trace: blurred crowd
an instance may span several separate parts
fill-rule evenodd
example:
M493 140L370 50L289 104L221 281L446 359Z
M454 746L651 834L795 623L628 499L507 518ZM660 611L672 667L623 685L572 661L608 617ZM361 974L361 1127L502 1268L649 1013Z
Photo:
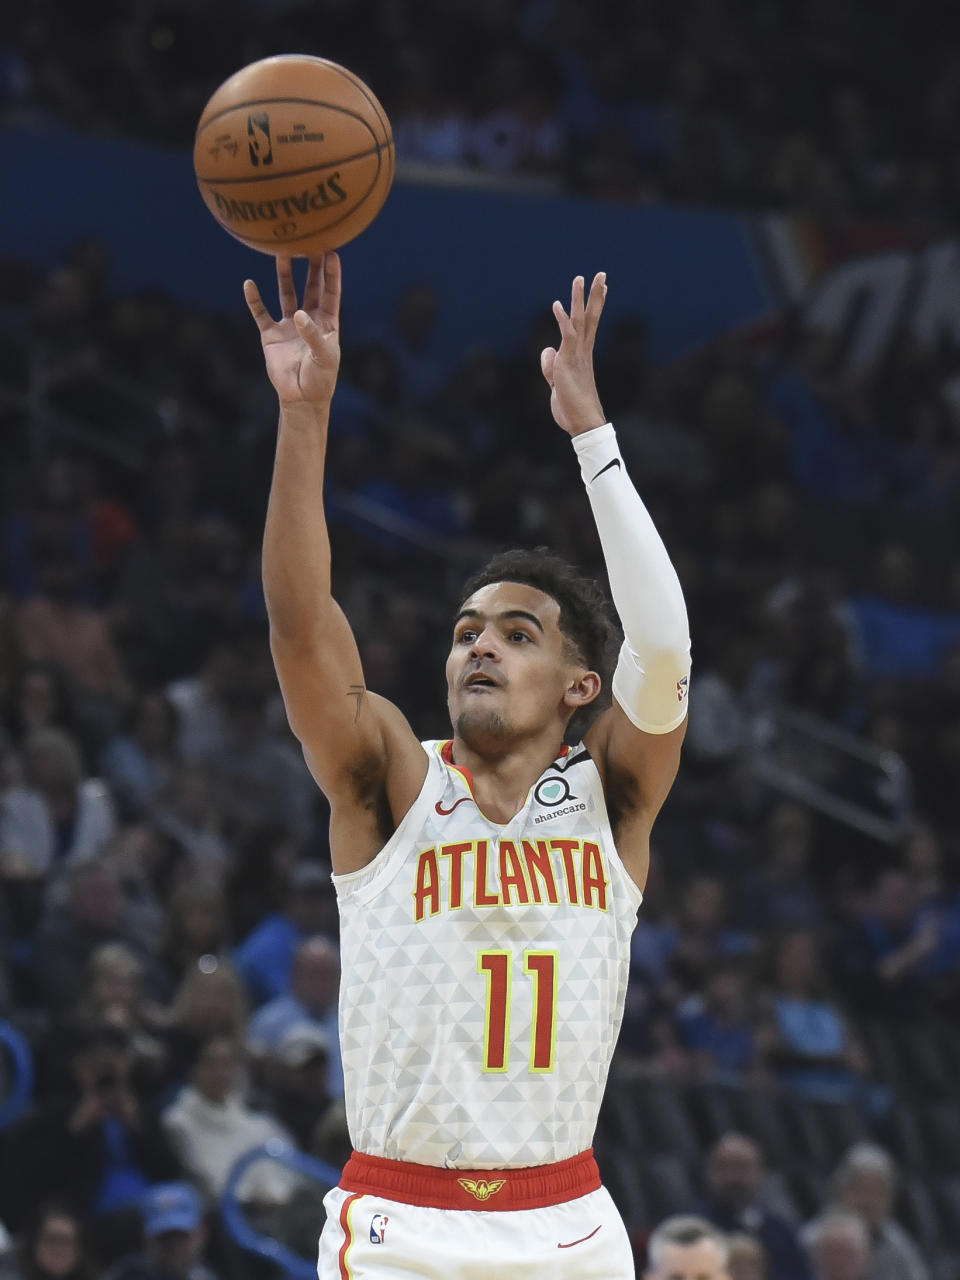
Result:
M0 1016L26 1039L36 1079L32 1107L0 1136L3 1225L27 1241L22 1280L100 1275L75 1254L80 1232L112 1279L242 1274L216 1229L200 1234L239 1154L277 1140L339 1168L347 1150L336 1027L338 915L329 876L326 808L288 731L269 656L258 557L277 415L249 318L186 312L165 295L109 296L105 248L90 241L46 273L7 262L0 273L2 520L0 524ZM960 434L940 368L903 344L875 371L851 377L828 335L796 330L720 343L679 368L647 365L642 322L626 316L602 335L597 382L634 477L664 536L684 584L696 650L690 725L680 776L655 831L653 871L636 935L626 1017L611 1087L719 1085L844 1107L882 1137L909 1083L889 1071L888 1046L955 1019L960 1007L960 719L960 575L957 571ZM551 422L538 359L555 325L549 313L531 317L527 343L507 358L475 349L450 371L433 354L441 316L429 287L411 288L375 333L347 333L331 432L328 500L337 593L356 631L369 686L397 702L422 736L446 736L442 667L461 580L489 552L506 544L548 545L603 578L597 541L567 441ZM712 1155L697 1189L714 1221L764 1240L773 1276L842 1276L811 1261L823 1233L865 1221L868 1270L842 1272L845 1280L925 1277L928 1271L880 1268L895 1171L882 1149L855 1150L853 1172L882 1183L869 1207L845 1192L846 1165L831 1185L837 1207L807 1230L785 1215L793 1272L764 1233L761 1150L735 1134ZM831 780L845 800L886 819L891 838L869 835L765 786L754 767L781 709L804 711L902 765L893 791L888 771L850 768ZM309 1241L323 1218L294 1173L270 1162L250 1169L236 1192L251 1215ZM631 1222L640 1243L653 1222Z
M833 223L864 217L909 222L929 231L951 227L960 193L960 60L948 35L957 25L952 7L943 0L886 8L881 22L869 0L695 0L681 7L659 0L642 5L606 0L586 6L574 0L415 0L245 0L232 6L228 22L217 0L92 0L80 7L66 0L40 0L12 15L0 43L0 99L9 112L47 113L79 127L188 146L203 105L217 84L249 61L277 52L311 52L342 62L369 81L392 117L401 161L549 178L580 194L639 200L671 199L786 209Z

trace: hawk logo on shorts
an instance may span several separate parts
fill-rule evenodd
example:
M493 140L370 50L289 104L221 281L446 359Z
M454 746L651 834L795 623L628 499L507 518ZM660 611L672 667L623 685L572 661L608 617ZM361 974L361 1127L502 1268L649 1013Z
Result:
M490 1181L484 1179L476 1180L465 1178L459 1178L458 1182L465 1190L479 1201L483 1202L489 1199L506 1185L506 1179Z

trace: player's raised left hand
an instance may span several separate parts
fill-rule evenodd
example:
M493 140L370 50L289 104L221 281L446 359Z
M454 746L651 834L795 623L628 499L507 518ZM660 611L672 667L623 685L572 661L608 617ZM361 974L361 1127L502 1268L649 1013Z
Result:
M259 329L268 373L282 406L328 405L335 388L340 361L339 322L341 287L340 259L335 252L310 260L302 304L299 308L290 258L277 257L278 290L281 312L280 320L274 319L263 302L256 284L250 279L244 283L244 293L249 309Z
M561 338L559 349L548 347L541 354L542 372L551 390L551 410L558 425L572 437L602 425L607 421L596 389L593 356L595 338L607 291L605 272L598 272L594 278L585 302L585 277L577 276L573 281L570 313L566 312L559 301L554 301L552 311L559 325Z

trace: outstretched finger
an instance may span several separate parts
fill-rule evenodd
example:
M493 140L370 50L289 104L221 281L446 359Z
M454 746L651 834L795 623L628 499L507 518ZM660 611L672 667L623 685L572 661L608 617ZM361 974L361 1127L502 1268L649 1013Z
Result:
M572 286L570 317L576 327L579 328L584 315L584 277L578 275L574 279Z
M557 354L556 348L548 347L543 349L540 356L542 374L552 390L553 386L554 365Z
M275 322L263 302L257 284L251 279L247 279L243 286L244 296L251 314L261 333L272 327Z
M309 261L308 272L303 298L303 309L311 314L319 308L323 289L324 254L315 257L311 257Z
M341 298L342 278L341 263L337 252L329 252L324 256L323 265L323 285L320 300L320 311L325 319L335 324L338 322Z
M282 318L289 318L297 308L297 298L293 275L291 258L278 255L276 259L277 270L278 293Z
M589 341L594 341L607 293L606 272L598 272L595 276L591 286L586 305L585 316L585 334Z
M557 321L563 339L575 339L576 335L576 331L571 319L567 314L561 303L557 300L553 304L552 308L553 314Z

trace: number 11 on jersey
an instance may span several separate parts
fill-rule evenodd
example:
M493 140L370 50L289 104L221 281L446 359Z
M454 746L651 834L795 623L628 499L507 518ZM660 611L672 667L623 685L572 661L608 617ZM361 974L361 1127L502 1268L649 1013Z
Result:
M478 973L486 975L486 994L483 1066L484 1072L506 1072L509 1066L510 1020L512 1001L513 955L510 951L498 950L482 952L478 954ZM557 992L558 988L557 953L550 951L524 951L524 974L533 982L533 1009L529 1069L531 1073L552 1072L555 1064Z

